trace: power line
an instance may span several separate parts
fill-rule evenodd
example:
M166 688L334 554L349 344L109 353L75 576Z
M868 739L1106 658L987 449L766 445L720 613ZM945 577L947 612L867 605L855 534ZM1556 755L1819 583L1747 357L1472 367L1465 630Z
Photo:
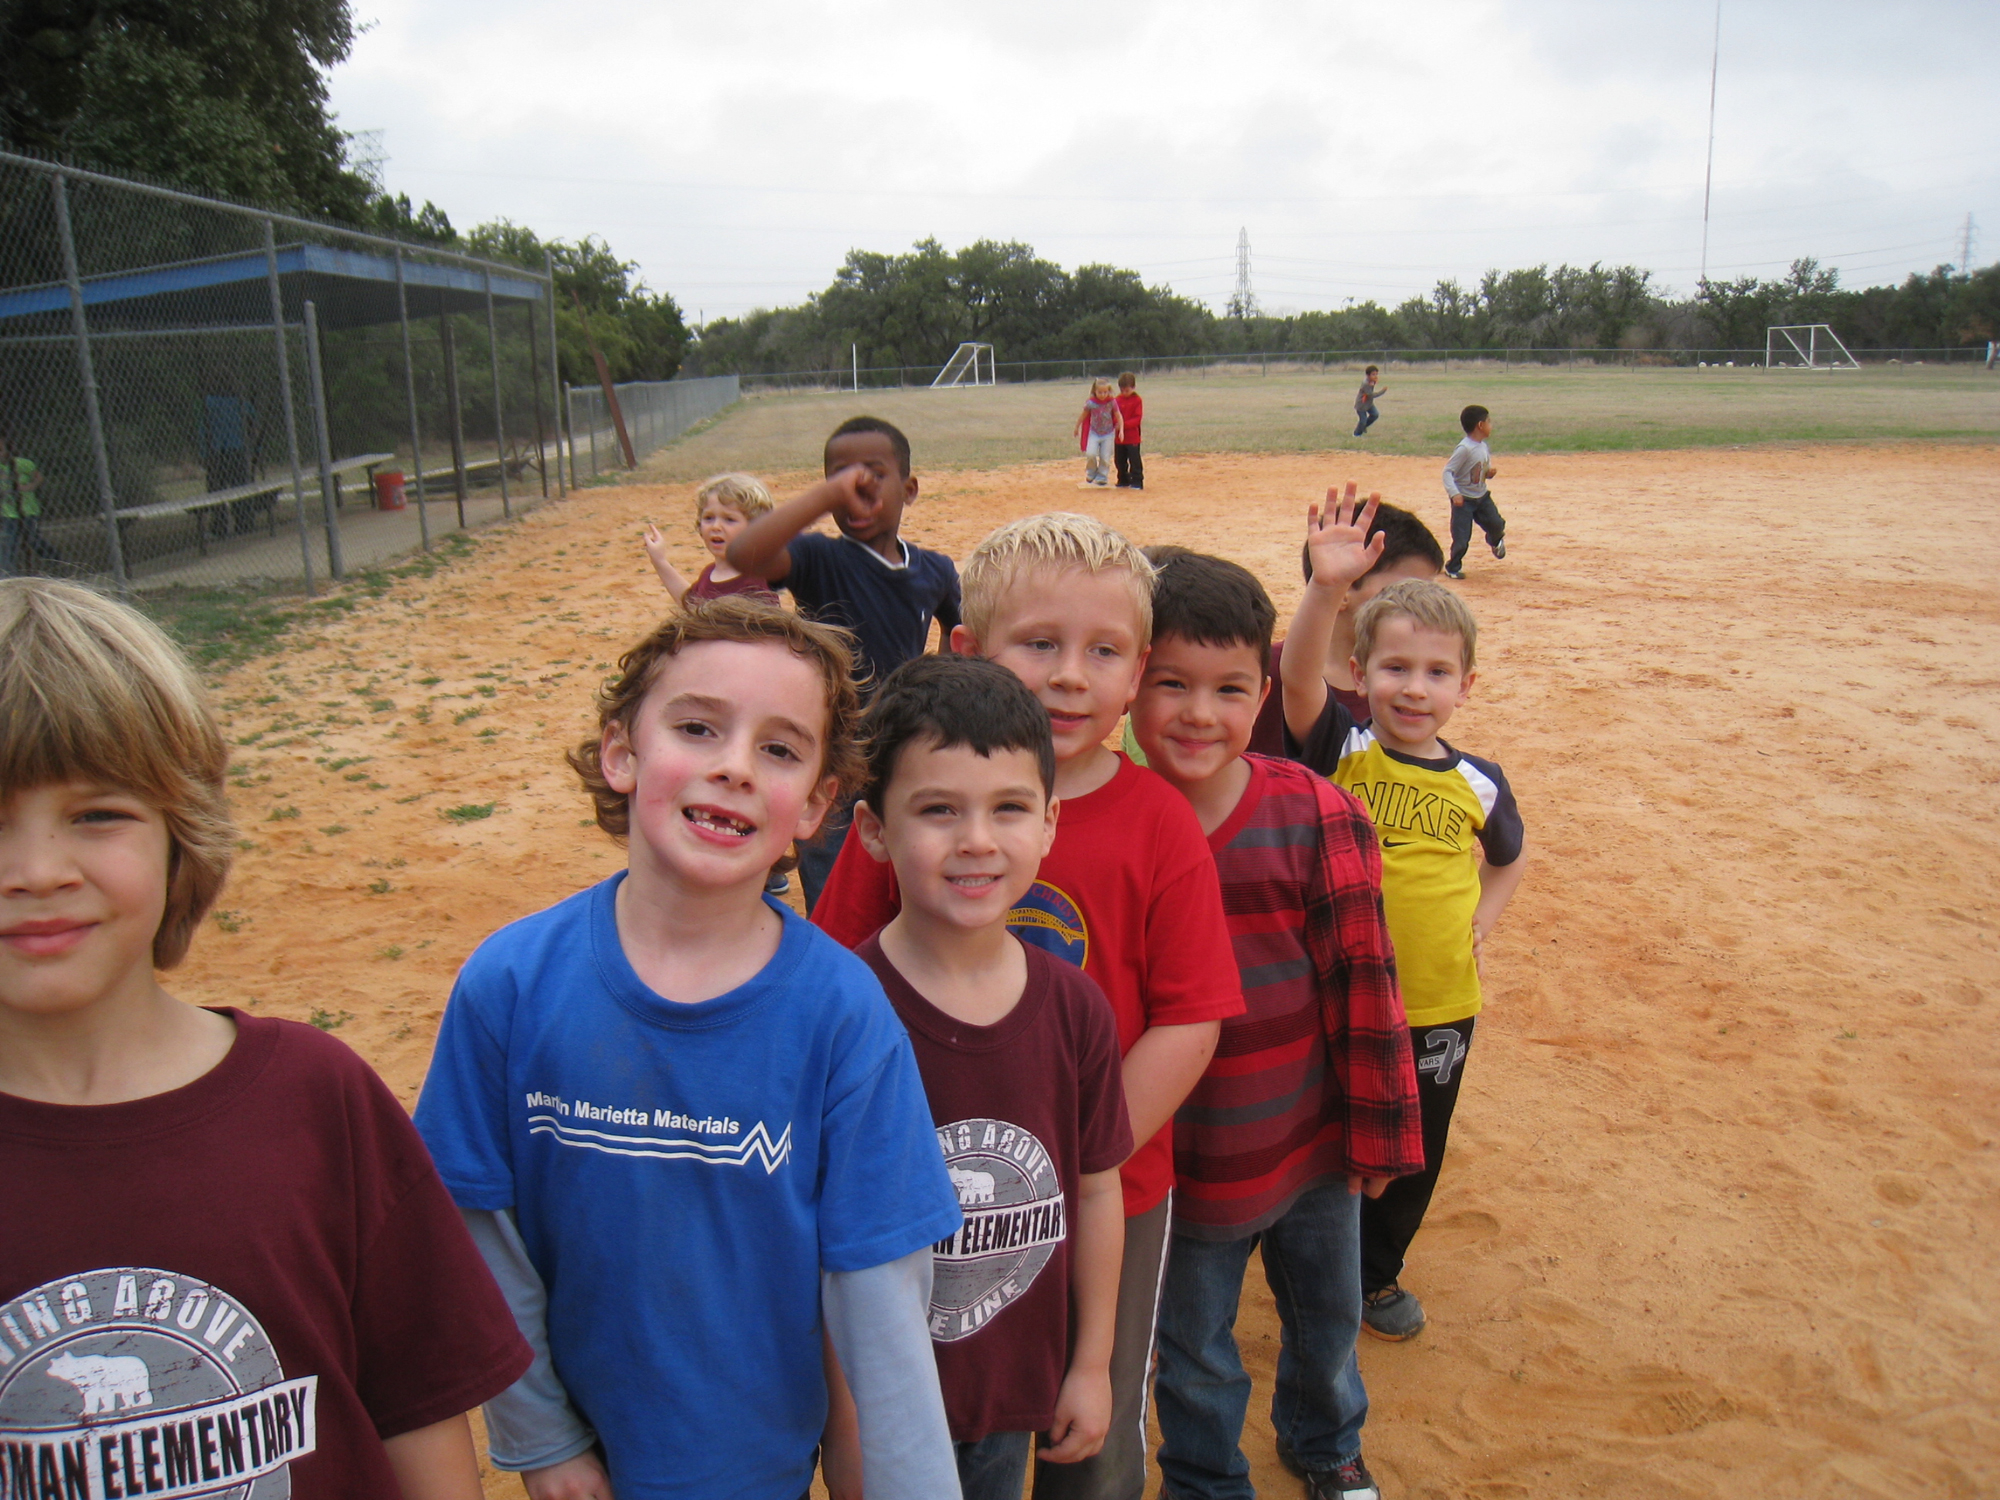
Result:
M1718 75L1719 71L1719 42L1722 0L1716 0L1716 6L1712 54L1710 111L1704 189L1700 284L1705 285L1706 281L1710 211L1712 184Z

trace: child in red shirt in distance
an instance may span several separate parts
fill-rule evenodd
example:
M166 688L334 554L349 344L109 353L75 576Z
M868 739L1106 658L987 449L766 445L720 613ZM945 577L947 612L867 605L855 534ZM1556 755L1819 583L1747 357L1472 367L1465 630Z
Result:
M729 543L755 519L773 509L775 503L766 485L746 473L724 473L708 479L696 493L695 508L697 530L712 558L691 585L667 557L665 540L656 525L648 524L644 541L647 556L664 586L678 606L688 597L710 599L738 593L750 594L775 604L778 596L764 578L732 569L725 556Z
M1421 1171L1424 1157L1417 1084L1382 903L1380 857L1372 822L1357 799L1294 762L1243 753L1270 681L1265 667L1276 613L1259 581L1239 565L1177 548L1155 548L1157 633L1131 719L1150 766L1189 799L1215 852L1248 1010L1224 1023L1215 1058L1176 1117L1174 1236L1160 1318L1159 1413L1167 1492L1187 1500L1222 1500L1245 1493L1249 1468L1239 1444L1250 1388L1232 1331L1249 1253L1260 1247L1285 1336L1273 1411L1280 1456L1317 1500L1379 1500L1360 1451L1367 1401L1354 1351L1361 1320L1360 1195L1379 1196L1391 1178Z
M1144 1489L1146 1393L1173 1178L1171 1120L1209 1061L1222 1019L1243 1009L1214 862L1193 811L1165 782L1104 745L1137 688L1151 634L1152 565L1125 538L1088 516L1058 513L1016 520L985 539L968 560L963 576L965 622L952 632L953 649L997 661L1025 683L1049 713L1057 764L1055 789L1061 805L1054 842L1026 896L1009 913L1008 926L1020 939L1079 965L1105 991L1117 1023L1128 1112L1137 1149L1121 1168L1126 1226L1113 1363L1114 1412L1103 1451L1078 1465L1042 1466L1035 1477L1038 1500L1138 1500ZM811 918L842 943L856 947L897 913L901 902L894 875L849 837Z
M1122 430L1114 447L1116 487L1144 489L1144 471L1140 445L1144 404L1136 389L1136 374L1126 371L1119 376L1116 404L1122 420Z

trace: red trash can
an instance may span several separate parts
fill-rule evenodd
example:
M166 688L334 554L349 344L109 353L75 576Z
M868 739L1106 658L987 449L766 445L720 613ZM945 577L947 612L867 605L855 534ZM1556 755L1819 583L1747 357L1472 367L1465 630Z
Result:
M374 480L377 508L381 510L401 510L407 507L404 475L399 471L385 471L376 473Z

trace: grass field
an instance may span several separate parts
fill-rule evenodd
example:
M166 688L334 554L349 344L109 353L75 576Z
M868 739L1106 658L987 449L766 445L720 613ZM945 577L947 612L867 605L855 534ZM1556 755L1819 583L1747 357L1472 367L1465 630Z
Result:
M1382 420L1365 442L1352 439L1351 403L1359 373L1341 368L1322 375L1237 373L1151 377L1140 388L1147 401L1144 446L1147 456L1210 452L1293 453L1348 450L1442 457L1458 439L1457 411L1470 402L1485 404L1494 412L1496 453L1624 451L1784 442L1993 441L2000 436L2000 376L1972 368L1893 367L1822 373L1752 369L1524 370L1485 364L1441 371L1389 370ZM753 395L720 419L651 457L641 468L640 480L687 481L730 467L768 474L815 467L824 436L843 418L865 411L895 422L910 433L920 469L992 467L1077 456L1069 433L1087 390L1081 381L957 389Z

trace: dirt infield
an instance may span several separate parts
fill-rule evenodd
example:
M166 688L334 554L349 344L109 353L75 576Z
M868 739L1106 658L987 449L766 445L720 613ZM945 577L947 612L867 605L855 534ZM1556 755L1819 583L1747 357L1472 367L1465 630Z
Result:
M2000 1001L2000 546L1990 449L1914 447L1501 458L1495 493L1511 524L1505 563L1475 550L1463 590L1482 620L1480 684L1450 738L1505 765L1529 824L1529 877L1488 951L1489 992L1443 1184L1406 1276L1433 1318L1418 1341L1361 1350L1373 1404L1366 1449L1388 1496L1972 1496L2000 1491L2000 1163L1995 1020ZM474 555L220 680L240 758L236 809L250 848L174 989L336 1027L413 1102L453 971L481 936L619 867L561 762L606 666L664 605L637 543L642 520L657 517L691 545L688 484L591 491L483 537ZM996 522L1042 509L1089 507L1136 538L1208 547L1254 567L1289 613L1304 502L1333 479L1357 478L1445 524L1433 461L1342 456L1160 458L1144 494L1080 493L1074 463L928 475L908 534L960 557ZM1297 1494L1275 1462L1266 1408L1278 1342L1268 1296L1253 1272L1239 1330L1260 1386L1244 1443L1267 1494Z

